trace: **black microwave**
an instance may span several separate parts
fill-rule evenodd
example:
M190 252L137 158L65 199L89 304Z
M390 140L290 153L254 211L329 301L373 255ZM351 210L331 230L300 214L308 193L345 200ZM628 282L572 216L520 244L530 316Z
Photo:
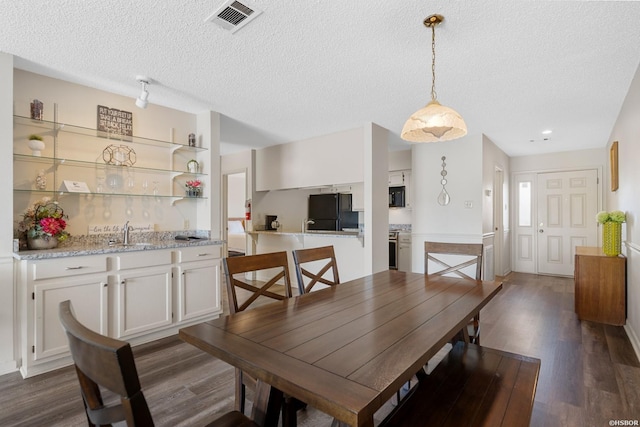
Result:
M405 186L394 186L389 188L389 207L405 207Z

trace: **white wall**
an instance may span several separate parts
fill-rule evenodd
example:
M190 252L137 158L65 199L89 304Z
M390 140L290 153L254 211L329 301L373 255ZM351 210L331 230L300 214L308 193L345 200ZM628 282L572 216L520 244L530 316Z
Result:
M229 217L245 217L246 185L246 174L243 172L241 173L228 174L227 212Z
M412 166L411 163L411 148L406 150L390 151L388 153L388 163L389 171L410 170Z
M468 135L458 140L412 145L412 182L414 190L414 199L412 213L412 272L424 272L424 241L428 240L458 242L482 243L482 135ZM442 156L446 157L447 184L446 189L451 198L450 204L446 206L439 205L436 200L443 187L440 183ZM473 208L464 208L465 201L471 201Z
M544 154L531 156L510 157L510 165L512 174L521 172L538 171L546 171L585 168L597 168L603 166L608 158L608 151L603 148L599 149L594 149ZM608 183L608 178L605 177L605 182Z
M0 186L0 198L3 202L0 206L0 375L17 369L14 353L16 349L14 340L15 302L14 297L12 244L13 234L13 195L12 186L7 183L13 180L5 180L5 184ZM0 168L7 177L13 177L13 158L12 154L13 140L13 56L0 52L0 113Z
M503 275L511 271L510 259L511 247L510 243L509 210L510 169L508 156L487 137L483 135L483 168L482 191L482 226L486 259L484 273L484 278L488 279L493 277L489 268L495 268L494 274ZM500 209L502 213L502 224L495 224L495 210L497 201L500 197L496 192L501 191ZM502 184L496 182L496 169L502 170ZM494 262L488 257L489 252L494 258ZM499 230L503 233L498 234Z
M619 159L619 188L615 193L610 192L610 184L605 184L605 190L606 210L624 210L627 214L626 233L622 236L625 243L623 251L627 257L627 324L625 328L630 338L638 357L640 358L640 225L638 219L640 215L640 197L637 196L640 185L640 170L638 160L640 156L640 119L640 67L633 80L626 98L610 137L607 151L603 154L603 158L608 159L608 149L613 141L618 141ZM605 176L609 176L608 167Z
M300 141L277 145L257 150L255 159L256 191L264 191L297 188L314 187L362 182L364 163L362 140L363 128L358 128Z
M308 195L320 193L317 189L306 189L304 190L284 190L254 193L253 202L253 210L252 217L254 229L264 229L266 215L277 215L279 221L281 225L281 231L286 232L300 232L301 228L302 220L308 217Z

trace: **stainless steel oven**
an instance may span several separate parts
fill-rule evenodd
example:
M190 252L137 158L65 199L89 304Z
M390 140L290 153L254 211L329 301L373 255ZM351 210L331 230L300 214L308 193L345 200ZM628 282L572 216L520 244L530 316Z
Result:
M398 231L389 231L389 270L398 270Z

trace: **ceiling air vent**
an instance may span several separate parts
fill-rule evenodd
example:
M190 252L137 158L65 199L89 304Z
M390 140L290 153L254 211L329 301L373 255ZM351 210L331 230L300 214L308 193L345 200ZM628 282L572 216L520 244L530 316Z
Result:
M206 19L219 26L234 33L246 25L262 13L262 11L236 0L229 0L222 5L222 6Z

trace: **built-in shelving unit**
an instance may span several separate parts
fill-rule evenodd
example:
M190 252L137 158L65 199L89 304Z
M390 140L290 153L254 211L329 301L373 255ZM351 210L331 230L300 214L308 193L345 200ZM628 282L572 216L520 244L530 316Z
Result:
M79 195L94 197L126 197L168 199L172 201L205 199L201 197L187 197L185 193L185 181L197 179L205 182L208 174L188 172L187 162L208 149L138 136L124 136L111 134L90 128L52 121L36 120L21 116L14 116L14 194L31 194L51 197L57 199L62 196ZM111 163L105 161L104 152L107 148L117 150L121 147L132 154L131 159L119 159ZM38 157L29 149L28 140L31 134L42 136L45 147ZM62 186L65 181L81 182L87 185L86 191L68 191Z

